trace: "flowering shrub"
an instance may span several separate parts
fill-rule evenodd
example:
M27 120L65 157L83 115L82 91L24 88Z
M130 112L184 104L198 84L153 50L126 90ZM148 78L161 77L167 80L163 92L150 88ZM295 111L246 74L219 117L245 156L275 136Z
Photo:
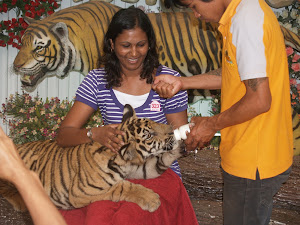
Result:
M299 35L300 30L299 23L300 25L299 8L299 2L295 2L295 4L286 7L280 12L275 12L275 14L279 22L279 24L290 30Z
M0 3L0 13L6 13L11 10L15 10L17 18L13 18L10 20L0 21L0 46L4 47L8 45L13 45L11 46L19 49L21 42L21 38L25 31L28 26L24 19L25 16L30 18L39 19L53 13L55 9L59 8L60 5L54 0L2 0Z
M43 100L37 96L32 98L28 93L17 94L11 95L2 106L2 111L0 111L0 116L5 124L8 124L9 128L9 135L16 144L20 144L32 141L50 139L54 139L57 133L60 124L63 120L73 104L73 101L64 100L62 101L56 97L54 98ZM86 127L91 127L102 124L102 118L98 110L90 119L86 125Z
M286 51L288 59L289 68L291 96L291 103L294 110L299 114L300 114L300 101L299 97L300 91L300 53L296 51L292 48L287 46ZM299 35L300 33L300 27L299 6L299 2L296 2L296 3L290 6L285 8L281 13L276 13L277 18L280 24L290 30Z
M299 114L300 114L300 97L299 99L300 91L300 56L299 52L294 51L292 48L288 47L286 48L287 52L289 66L290 82L291 103L292 106L295 111Z
M209 112L212 116L220 113L221 109L221 103L220 105L221 101L221 95L219 94L215 95L212 96L211 106L211 110Z

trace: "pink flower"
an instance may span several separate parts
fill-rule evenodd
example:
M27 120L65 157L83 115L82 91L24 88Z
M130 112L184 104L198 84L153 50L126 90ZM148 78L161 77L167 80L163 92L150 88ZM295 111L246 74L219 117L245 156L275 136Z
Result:
M293 59L292 57L292 62L297 62L300 58L300 54L296 54L298 53L294 54Z
M300 71L300 63L293 63L291 66L291 68L294 69L292 70L296 72Z
M287 56L289 56L293 54L294 52L293 48L289 47L287 47L286 50Z
M297 83L296 79L290 79L290 85L296 85Z

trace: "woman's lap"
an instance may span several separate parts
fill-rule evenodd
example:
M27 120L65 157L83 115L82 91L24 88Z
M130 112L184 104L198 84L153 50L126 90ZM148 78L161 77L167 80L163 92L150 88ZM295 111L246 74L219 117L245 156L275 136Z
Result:
M151 189L155 192L160 195L161 205L156 211L151 213L147 211L142 210L137 204L123 201L119 202L105 201L98 201L80 209L65 211L67 210L60 210L69 225L134 225L147 224L151 225L160 224L168 225L181 224L198 224L197 220L188 196L180 178L170 169L169 169L159 177L155 179L143 180L130 180L131 182L140 184Z

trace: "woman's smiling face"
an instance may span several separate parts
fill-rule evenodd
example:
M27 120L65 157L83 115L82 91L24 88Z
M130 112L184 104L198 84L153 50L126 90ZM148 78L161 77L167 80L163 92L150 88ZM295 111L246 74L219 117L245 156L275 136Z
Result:
M114 43L111 40L111 46L119 60L121 68L123 73L128 74L126 73L132 71L137 71L141 72L143 67L143 63L147 55L149 49L149 45L147 35L141 28L137 27L129 30L125 30L117 36Z

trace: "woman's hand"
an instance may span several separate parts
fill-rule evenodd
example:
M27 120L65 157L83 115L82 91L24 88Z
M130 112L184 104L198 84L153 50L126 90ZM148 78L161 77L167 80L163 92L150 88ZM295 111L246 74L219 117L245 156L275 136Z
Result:
M93 140L98 142L103 145L111 149L112 151L117 152L120 150L121 146L125 145L120 136L121 135L125 135L125 133L117 128L119 124L111 124L109 125L104 125L106 126L92 128L92 134L93 132L92 138Z

